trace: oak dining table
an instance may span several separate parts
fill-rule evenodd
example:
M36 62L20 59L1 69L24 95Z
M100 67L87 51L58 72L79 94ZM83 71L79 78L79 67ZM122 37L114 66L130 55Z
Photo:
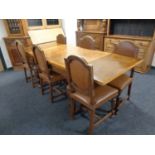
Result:
M89 64L93 66L94 77L94 81L98 84L103 86L109 83L113 80L126 73L133 68L141 63L142 63L143 60L125 56L117 54L107 51L103 51L86 49L77 46L73 46L60 44L56 45L45 44L39 46L42 50L43 51L48 62L48 63L52 65L52 69L57 72L65 76L66 76L65 64L64 59L71 55L75 55L84 58L88 63ZM27 50L27 52L31 55L33 55L32 50Z

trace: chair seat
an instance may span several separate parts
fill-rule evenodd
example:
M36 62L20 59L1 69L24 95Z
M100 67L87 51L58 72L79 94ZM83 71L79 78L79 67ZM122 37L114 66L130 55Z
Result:
M103 103L108 101L118 95L118 90L107 85L105 86L99 86L94 89L94 102L92 106L94 106L96 108L100 106L100 104L104 104ZM69 92L71 97L75 100L77 100L89 107L90 107L90 103L91 105L90 100L91 100L90 97L87 96L77 92L73 93Z
M44 82L53 83L64 80L64 77L59 74L55 74L57 73L51 75L49 79L47 75L43 73L39 73L39 76Z
M131 78L125 74L121 76L109 83L108 85L112 87L116 88L121 91L126 87L132 82L132 78Z

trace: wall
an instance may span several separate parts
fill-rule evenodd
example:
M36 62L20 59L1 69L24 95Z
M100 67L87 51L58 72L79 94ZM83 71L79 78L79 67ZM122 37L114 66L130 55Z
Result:
M6 37L7 35L7 33L5 29L4 24L2 19L0 19L0 45L4 59L7 67L8 68L12 67L12 66L8 53L4 42L3 37Z

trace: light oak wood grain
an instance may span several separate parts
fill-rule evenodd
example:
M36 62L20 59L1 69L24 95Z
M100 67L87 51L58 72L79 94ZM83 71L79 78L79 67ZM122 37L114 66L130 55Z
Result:
M108 52L106 52L95 50L91 50L85 49L78 47L75 46L75 47L67 45L63 45L51 46L50 48L48 44L47 48L45 45L42 49L44 51L47 61L52 65L54 70L58 71L60 73L65 75L65 67L64 58L68 57L70 55L75 55L81 57L82 57L91 65L93 65L94 73L94 78L95 82L101 85L103 85L107 84L121 75L127 72L131 69L138 65L138 64L142 63L142 60L129 57L116 54ZM30 50L29 49L29 53L32 54Z

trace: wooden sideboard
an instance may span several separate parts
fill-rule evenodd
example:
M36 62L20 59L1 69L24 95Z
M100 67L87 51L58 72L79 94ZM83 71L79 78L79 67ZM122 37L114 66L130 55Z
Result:
M129 41L133 43L138 47L139 51L138 58L143 59L143 63L142 63L135 68L136 71L141 73L145 73L146 72L150 69L152 62L153 53L151 53L148 49L150 45L151 42L155 37L153 33L155 26L155 20L151 20L148 22L142 20L138 21L139 20L133 20L131 21L126 19L126 20L121 19L123 20L122 21L119 19L117 24L117 20L103 19L105 20L97 19L89 19L87 22L87 19L81 19L77 20L77 27L78 31L76 31L76 38L77 46L80 39L81 38L86 35L90 35L91 36L95 39L96 43L96 49L112 52L114 48L114 45L117 44L122 41ZM144 29L146 27L141 27L140 27L143 22L144 22L144 26L145 26L145 22L146 23L152 22L151 28L149 25L149 27L152 30L147 31ZM135 26L137 23L139 27L140 28L140 32L136 26L136 32L133 26L134 25ZM138 35L133 35L133 33L138 33L140 34ZM126 32L129 35L125 35ZM129 31L128 28L128 24L129 26ZM148 28L147 24L146 28ZM118 33L123 33L121 34Z

